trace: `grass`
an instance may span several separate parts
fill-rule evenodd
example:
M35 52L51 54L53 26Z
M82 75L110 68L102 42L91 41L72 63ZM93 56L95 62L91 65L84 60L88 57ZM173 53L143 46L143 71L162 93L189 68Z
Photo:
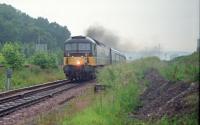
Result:
M153 66L154 64L156 67L156 62L160 62L160 60L154 57L135 61L134 63L115 65L106 67L98 72L98 79L99 83L105 84L111 86L109 90L104 93L102 93L96 97L96 99L92 105L81 112L77 114L71 119L65 120L63 121L63 125L90 125L94 124L99 125L122 125L127 124L128 120L128 112L129 112L135 108L140 105L139 99L139 95L141 91L142 87L139 83L143 78L145 69L146 69ZM158 65L162 66L163 64L161 63Z
M20 88L42 83L50 81L52 81L60 79L65 79L64 74L61 68L59 69L42 69L36 66L32 66L30 67L25 67L22 69L13 71L12 84L12 89ZM2 68L0 70L0 91L4 91L5 90L6 74L5 76L6 69Z
M188 82L194 82L199 80L199 53L196 52L192 54L193 55L179 57L174 59L174 60L167 62L167 65L163 68L158 68L158 69L167 79L175 81L179 81L180 80Z
M69 119L65 119L62 124L65 125L99 125L149 125L153 124L158 125L197 125L198 121L197 119L198 115L195 113L191 115L185 115L180 117L176 117L172 118L164 117L161 119L143 121L145 120L132 119L128 118L128 113L133 110L140 105L139 99L139 95L142 90L141 82L144 77L144 71L149 68L155 68L166 78L175 81L181 80L189 82L194 82L198 81L199 70L198 59L198 54L196 53L191 54L193 55L181 57L168 62L164 61L160 61L158 58L154 57L146 58L138 60L128 64L124 64L105 67L104 69L100 70L97 77L99 82L107 85L112 86L110 90L97 96L96 99L91 106L80 112L74 115Z
M169 118L166 116L160 119L148 120L140 120L129 117L129 112L133 111L137 107L141 105L139 100L139 96L142 92L148 85L147 81L144 81L144 73L147 69L152 68L158 69L159 72L167 79L174 81L182 80L188 82L194 82L198 81L199 69L199 65L198 63L199 59L197 53L193 53L192 55L188 56L180 57L168 62L166 61L161 61L155 57L151 57L137 60L130 63L108 66L99 71L97 76L98 82L102 84L108 85L111 87L103 92L97 94L93 94L91 90L86 96L80 97L76 100L70 103L60 111L56 112L40 117L36 124L41 125L57 124L62 125L126 125L149 125L153 124L158 125L198 125L198 115L194 113L187 115L187 114L180 117ZM42 70L38 68L34 67L33 69L27 68L23 71L17 71L13 79L14 83L16 87L27 86L30 84L19 84L22 83L39 83L36 81L51 81L58 78L63 78L64 76L61 70ZM189 96L185 99L190 103L197 105L198 94L193 96ZM89 100L89 103L83 107L80 107L76 105L85 101L85 100ZM0 74L4 74L1 70Z

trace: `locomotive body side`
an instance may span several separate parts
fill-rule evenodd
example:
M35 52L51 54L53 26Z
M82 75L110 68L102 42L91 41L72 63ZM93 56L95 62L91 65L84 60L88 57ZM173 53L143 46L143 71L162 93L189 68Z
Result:
M102 44L100 45L97 44L96 47L96 51L97 49L96 54L96 64L97 68L98 66L102 67L100 66L105 66L110 64L110 57L109 48Z

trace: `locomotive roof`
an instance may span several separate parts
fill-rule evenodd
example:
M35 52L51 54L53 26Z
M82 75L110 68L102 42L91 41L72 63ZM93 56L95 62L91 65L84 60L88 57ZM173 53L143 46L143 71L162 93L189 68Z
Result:
M66 40L66 43L70 43L77 42L78 39L78 42L91 42L100 46L108 47L106 45L102 43L97 40L90 37L84 36L72 36L74 37L70 37L70 38ZM113 51L119 54L120 55L125 57L125 55L119 51L113 48L107 47L109 48Z
M91 42L98 45L107 47L105 45L97 40L90 37L82 36L72 36L74 37L71 37L65 41L68 42L77 42L78 39L79 41L80 42Z
M96 43L94 41L83 36L73 36L75 37L71 37L65 41L65 43L69 43L78 42L89 42Z

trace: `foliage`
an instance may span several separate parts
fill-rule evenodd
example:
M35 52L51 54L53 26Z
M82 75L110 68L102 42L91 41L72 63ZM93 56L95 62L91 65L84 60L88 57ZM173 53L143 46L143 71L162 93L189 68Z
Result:
M32 59L32 63L39 66L43 69L48 68L56 68L57 67L56 56L52 54L50 54L43 52L39 52L41 53L37 53L33 55Z
M118 65L114 65L106 67L99 71L97 78L99 83L104 84L110 86L106 90L97 94L92 94L92 89L86 92L90 91L89 95L89 99L82 96L78 97L80 100L76 98L72 104L68 103L67 107L62 107L62 109L55 112L51 112L51 115L39 118L39 124L46 125L52 124L75 125L125 125L153 125L151 124L160 125L198 125L198 114L194 113L190 114L184 114L180 116L174 117L170 117L165 116L160 119L152 119L140 120L133 117L129 117L129 113L133 111L137 107L142 105L138 99L139 95L145 89L142 87L146 86L144 79L144 74L147 69L151 68L155 68L159 70L166 78L174 76L171 74L166 75L169 69L169 68L173 68L172 64L176 63L173 60L169 62L161 61L155 57L149 57L147 58L141 59L133 61L134 62ZM189 56L183 57L184 59L178 64L183 64L188 62L188 60L194 60L189 64L194 66L194 65L198 64L195 54ZM196 105L198 104L198 93L193 95L186 98L187 102ZM191 76L195 72L190 72L181 79L182 81L186 78L193 78L187 76Z
M5 43L2 49L2 58L1 56L2 60L4 57L5 61L4 63L9 67L14 68L19 68L17 69L21 68L24 62L24 57L22 53L21 54L21 49L19 45L17 44L6 43L6 45Z
M102 125L109 125L113 124L116 125L120 125L127 124L129 120L128 119L128 112L135 109L136 107L141 105L139 99L139 95L141 90L141 86L140 82L144 77L144 72L146 69L158 66L161 67L165 65L165 63L163 64L158 58L154 57L149 57L151 58L148 58L137 60L132 63L130 63L114 65L106 67L99 71L98 76L97 78L99 83L104 84L110 86L110 89L104 94L99 95L93 105L89 107L82 112L79 113L72 118L73 119L64 120L63 124L66 125L66 124L77 125L89 125L93 124Z
M196 52L192 54L193 55L179 57L172 60L168 62L167 61L167 66L166 66L162 68L158 68L158 69L166 78L171 80L176 81L180 80L190 82L198 81L199 79L199 53Z
M5 59L2 53L0 53L0 64L5 64Z
M97 95L95 102L89 107L85 110L74 117L73 119L64 121L63 124L80 125L89 125L93 124L102 125L119 125L126 124L127 112L131 110L140 104L139 101L138 96L139 98L140 85L136 83L139 79L139 78L135 73L136 71L131 67L135 67L137 65L127 64L125 64L121 65L109 66L99 71L98 75L98 79L99 83L100 83L110 86L110 89L104 93L100 93L100 95Z
M36 18L38 19L33 18L9 5L4 4L0 4L0 49L2 52L0 51L0 64L3 64L10 67L19 68L21 67L24 61L24 56L25 58L25 63L30 63L30 57L32 57L36 52L37 51L41 51L42 45L46 46L47 44L47 52L45 48L45 52L57 54L56 55L56 56L51 54L47 56L44 56L46 60L46 63L43 59L44 62L39 62L35 61L35 63L40 65L43 68L48 68L46 67L55 68L55 64L62 64L63 52L63 47L64 41L70 37L70 33L66 26L62 26L58 24L55 22L50 22L46 19L41 17ZM8 49L10 52L3 53L3 47L5 43L6 45L6 41L10 41L9 43L15 45L13 46L17 45L16 48L10 50ZM18 52L14 54L7 54L17 50ZM17 48L20 44L19 52ZM14 61L18 61L16 62L14 64ZM20 54L23 53L23 55Z
M195 76L199 74L199 70L197 70L198 66L198 58L195 52L194 54L182 58L175 61L173 60L169 62L161 61L155 57L150 57L134 61L131 63L119 65L115 65L106 67L99 71L98 75L98 79L99 83L105 84L111 87L107 91L98 95L97 95L96 99L91 106L80 112L69 118L71 119L65 119L62 124L65 125L69 124L72 125L91 125L95 124L100 125L125 125L123 124L129 125L136 124L149 125L153 124L158 125L175 125L179 124L188 125L197 125L198 123L197 118L197 114L188 115L184 115L180 117L176 117L172 118L164 117L161 119L157 119L153 121L149 120L139 120L135 118L129 118L128 113L134 110L136 107L141 105L138 99L142 89L140 86L144 77L145 71L150 68L155 68L159 70L166 78L172 78L172 80L179 78L178 80L185 80L189 79L189 81L194 80L196 81L198 79L194 79L193 75ZM194 60L188 67L183 67L189 60ZM172 77L175 75L170 71L173 70L174 72L175 68L178 72L176 73L176 77ZM187 70L188 72L183 71L181 70ZM179 67L177 70L175 67ZM196 67L193 69L190 67ZM187 68L183 69L182 68Z
M58 24L54 22L51 23L46 19L39 17L35 19L22 12L18 10L9 5L4 4L0 4L0 40L1 44L4 44L6 40L7 41L20 41L20 43L22 43L24 51L25 51L25 55L28 56L32 55L34 51L34 47L36 47L32 45L37 41L40 41L40 43L46 43L48 47L49 50L54 51L61 49L62 51L64 42L70 36L70 32L68 30L66 26L61 26Z
M16 70L13 72L13 76L11 81L12 85L12 88L15 89L19 88L26 87L42 83L46 82L53 81L60 79L64 79L65 77L63 73L62 69L41 69L41 68L37 66L31 65L31 66L24 68L21 70ZM4 89L4 84L6 80L5 74L6 70L5 68L0 68L0 91L3 91Z

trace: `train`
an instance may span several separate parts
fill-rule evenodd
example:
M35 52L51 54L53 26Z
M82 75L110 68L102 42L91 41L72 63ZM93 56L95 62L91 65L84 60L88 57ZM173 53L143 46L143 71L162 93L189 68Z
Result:
M102 43L90 37L84 36L73 36L66 40L64 44L64 61L63 70L66 77L67 78L72 81L77 80L85 80L92 79L96 77L95 75L96 71L98 68L113 64L122 63L126 61L126 58L124 54L117 50L113 48L109 47Z

